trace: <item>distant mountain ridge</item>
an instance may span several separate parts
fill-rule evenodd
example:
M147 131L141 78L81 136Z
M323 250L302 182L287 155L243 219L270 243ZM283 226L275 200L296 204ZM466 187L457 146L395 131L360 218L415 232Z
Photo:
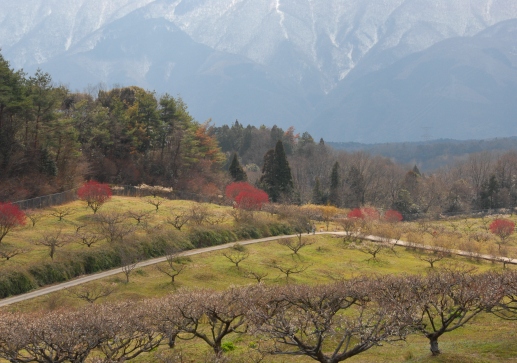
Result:
M80 90L103 81L107 86L135 84L162 93L181 94L193 115L201 121L211 117L216 124L229 123L237 119L245 123L291 126L327 140L342 141L353 140L370 142L418 140L427 127L433 137L476 138L517 134L515 123L517 111L513 94L517 89L516 31L517 3L511 0L438 0L431 3L423 0L387 0L372 2L353 0L78 0L71 2L60 0L0 0L0 45L2 53L12 66L32 72L38 67L52 74L53 79Z
M443 139L415 142L386 143L366 144L354 142L328 142L327 144L338 150L344 150L350 152L358 152L363 151L373 155L378 155L387 157L398 163L408 165L409 168L416 164L422 172L431 172L439 168L464 160L474 153L486 152L501 153L512 151L517 152L517 137L509 137L507 138L484 139L478 140L465 140Z

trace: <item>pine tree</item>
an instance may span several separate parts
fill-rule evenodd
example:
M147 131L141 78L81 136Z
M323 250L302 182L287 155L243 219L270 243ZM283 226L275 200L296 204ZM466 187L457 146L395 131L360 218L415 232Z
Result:
M329 203L335 206L339 207L341 204L340 188L341 184L341 179L339 173L339 169L340 167L338 162L336 161L333 166L330 179L331 179L329 198Z
M247 181L247 175L246 173L239 162L237 155L237 153L234 153L233 156L232 161L229 168L229 171L232 178L235 182Z
M275 149L275 170L277 178L277 183L280 193L289 196L292 192L294 188L292 176L291 171L283 145L282 141L279 140L276 144Z
M350 194L348 195L347 202L348 206L353 208L360 207L364 205L365 199L365 191L366 191L364 179L357 167L352 166L349 171L346 181L349 187Z
M266 191L270 197L271 201L276 202L283 198L290 199L293 194L294 186L290 168L283 146L282 141L279 140L276 144L275 149L272 149L267 152L264 157L264 164L260 181L261 188Z
M319 205L325 204L323 200L324 198L322 191L321 190L321 186L319 177L316 177L315 182L315 183L312 194L312 203Z
M262 175L259 182L260 188L264 190L269 195L271 202L276 202L279 196L275 187L275 174L274 165L275 153L274 149L269 149L264 156L264 163L262 169Z

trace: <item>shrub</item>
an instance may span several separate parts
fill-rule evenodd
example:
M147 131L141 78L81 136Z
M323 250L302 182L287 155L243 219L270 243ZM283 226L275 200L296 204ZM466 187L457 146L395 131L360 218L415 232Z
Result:
M237 241L237 235L230 230L223 227L216 226L218 227L198 227L193 229L189 234L188 238L194 248L213 246Z
M5 298L14 295L25 293L37 287L37 286L33 279L26 272L16 271L11 271L4 274L0 277L0 298Z

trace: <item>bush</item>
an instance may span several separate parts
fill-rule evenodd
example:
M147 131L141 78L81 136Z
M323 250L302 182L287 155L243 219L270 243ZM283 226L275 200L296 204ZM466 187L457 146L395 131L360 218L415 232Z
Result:
M138 244L138 249L141 255L148 258L164 256L171 251L179 251L188 250L193 248L192 244L186 239L185 235L177 231L168 231L159 232L151 234L143 241Z
M293 229L290 225L282 223L273 223L268 225L268 226L271 236L285 235L289 235L294 233Z
M49 285L58 282L65 282L68 278L64 266L58 263L40 263L42 264L34 265L30 266L28 271L35 280L39 286Z
M241 226L240 226L234 231L238 238L239 239L253 239L260 238L264 237L261 230L255 226L251 225L243 225Z
M101 271L106 270L117 267L121 266L121 258L117 252L111 249L105 249L101 250L83 252L79 257L82 262L84 271L86 274L90 274Z
M214 246L237 241L237 235L232 231L222 227L219 226L215 227L197 227L192 230L189 234L188 239L195 249L196 248Z
M232 351L236 349L235 345L231 342L226 342L222 343L221 347L224 353Z
M5 298L14 295L22 294L36 288L37 286L33 279L25 272L17 271L11 271L4 274L4 272L0 278L0 298Z

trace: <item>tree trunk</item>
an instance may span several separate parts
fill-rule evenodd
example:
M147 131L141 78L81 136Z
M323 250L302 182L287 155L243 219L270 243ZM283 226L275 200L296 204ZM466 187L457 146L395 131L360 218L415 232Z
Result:
M441 353L439 349L438 340L438 338L436 337L429 337L430 343L430 350L433 356L436 356L440 354Z

